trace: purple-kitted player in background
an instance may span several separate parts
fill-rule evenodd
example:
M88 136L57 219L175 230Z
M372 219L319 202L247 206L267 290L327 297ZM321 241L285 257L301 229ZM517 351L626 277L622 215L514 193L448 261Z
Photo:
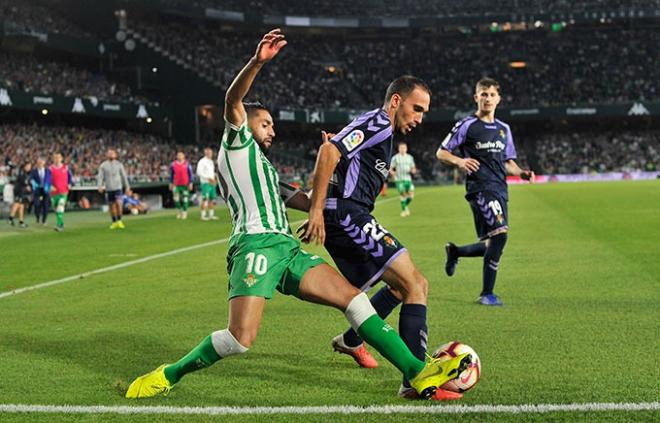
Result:
M534 171L521 169L515 162L516 152L513 139L509 125L495 118L495 110L500 101L499 85L494 79L484 78L477 82L474 98L478 108L476 113L459 121L443 141L437 152L437 158L443 162L458 167L466 172L466 198L472 209L479 242L459 247L450 242L445 246L447 255L445 269L448 276L453 276L459 257L484 257L482 290L477 302L483 305L502 305L501 300L493 292L500 259L507 240L508 224L507 210L508 196L507 175L518 176L525 180L532 182L534 177ZM457 149L460 157L451 153Z

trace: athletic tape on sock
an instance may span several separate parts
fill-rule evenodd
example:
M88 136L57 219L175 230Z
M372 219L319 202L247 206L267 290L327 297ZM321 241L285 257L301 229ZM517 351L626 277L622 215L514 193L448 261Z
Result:
M220 357L227 357L233 355L245 353L248 349L239 343L227 328L219 331L213 332L211 336L213 346Z
M359 327L368 319L372 316L377 314L370 301L368 296L364 293L360 293L352 299L345 311L345 315L352 328L357 332Z

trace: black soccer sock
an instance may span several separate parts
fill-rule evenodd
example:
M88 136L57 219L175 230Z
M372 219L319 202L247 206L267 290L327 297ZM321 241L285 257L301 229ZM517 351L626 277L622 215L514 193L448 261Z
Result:
M500 258L507 240L507 233L501 233L490 238L489 244L484 255L483 274L483 285L481 295L488 295L493 294Z
M400 311L399 330L400 336L415 357L425 362L425 355L427 347L427 334L428 330L426 324L427 306L422 304L403 304ZM403 386L409 386L409 382L404 379Z
M111 215L112 221L113 223L117 221L115 220L117 220L115 215Z
M458 247L456 250L458 257L482 257L486 252L487 248L485 242L476 242L478 243L470 244Z
M385 319L401 302L397 297L393 295L388 286L384 286L372 297L370 301L372 305L381 319ZM345 344L350 347L356 347L363 343L362 338L351 328L344 333L343 338Z

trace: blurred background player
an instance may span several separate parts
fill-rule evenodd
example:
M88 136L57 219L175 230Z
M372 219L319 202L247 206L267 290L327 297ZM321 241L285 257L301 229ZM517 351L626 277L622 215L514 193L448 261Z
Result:
M142 214L146 214L148 210L147 204L145 202L141 201L139 195L134 192L129 195L124 195L122 200L123 204L124 211L131 214L135 215Z
M29 202L29 196L32 190L30 180L30 176L32 165L30 162L26 162L19 171L14 184L14 202L10 211L9 222L12 226L15 226L14 218L18 213L19 221L19 227L26 229L27 225L24 220L25 207Z
M413 156L407 153L407 143L401 142L398 146L398 153L392 157L390 171L394 178L395 184L400 197L401 205L401 217L405 217L410 215L409 206L414 197L414 185L412 181L412 175L416 174L417 172Z
M171 163L170 170L170 189L173 193L173 199L178 210L177 215L177 219L187 219L187 211L189 203L190 193L192 189L192 181L193 175L192 168L185 158L185 155L183 151L178 151L176 155L176 160Z
M52 182L51 191L51 196L52 206L55 210L56 214L56 225L55 230L59 232L64 231L64 222L63 218L67 201L69 191L71 187L73 180L72 174L67 165L63 163L63 157L61 153L58 152L53 154L53 163L50 168Z
M50 169L45 167L45 160L40 157L37 161L37 166L30 173L30 182L32 189L34 211L37 225L38 224L46 225L50 204L50 189L52 181Z
M217 197L217 179L215 169L215 164L213 161L213 150L210 148L205 148L204 155L197 164L196 173L200 180L201 192L201 220L217 220L215 213L215 200Z
M130 195L130 187L125 169L122 163L117 160L117 151L114 149L108 149L106 154L107 160L102 162L99 168L97 179L98 187L98 191L103 194L105 192L106 199L111 217L112 223L109 229L124 229L125 225L122 221L122 211L123 207L122 200L123 194Z
M515 163L516 153L514 142L509 125L495 118L495 112L500 100L499 85L494 79L484 78L477 82L475 91L474 100L478 108L475 114L467 117L458 122L444 140L437 152L437 158L445 163L460 167L466 174L466 199L470 204L473 214L479 242L458 247L450 241L445 247L447 255L445 269L448 276L453 276L459 257L483 257L483 280L481 293L477 300L479 304L490 306L502 305L500 298L493 293L500 259L507 240L508 226L508 217L507 208L508 196L507 175L518 176L525 180L533 181L534 173L529 170L523 170ZM457 149L462 157L450 153Z

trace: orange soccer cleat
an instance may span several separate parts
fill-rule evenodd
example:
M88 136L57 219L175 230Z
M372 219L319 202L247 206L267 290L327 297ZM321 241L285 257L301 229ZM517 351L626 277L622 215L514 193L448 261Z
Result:
M374 368L378 367L378 363L376 360L366 348L364 343L363 343L357 347L350 347L345 344L343 338L343 333L333 338L332 345L333 349L337 352L349 355L355 360L360 367L367 368Z

